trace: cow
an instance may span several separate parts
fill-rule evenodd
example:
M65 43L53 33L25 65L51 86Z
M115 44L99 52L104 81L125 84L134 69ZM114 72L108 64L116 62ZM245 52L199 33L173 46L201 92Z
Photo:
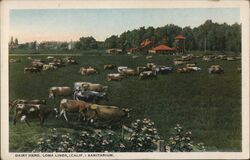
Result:
M41 69L43 68L44 63L40 62L33 61L31 64L31 67L33 67Z
M54 70L58 68L59 67L53 66L55 65L44 64L42 69L43 71L50 70Z
M182 60L175 60L174 63L174 65L181 65L186 64L186 62Z
M104 66L104 70L112 69L116 68L116 65L110 64L105 64Z
M127 68L128 69L123 69L120 73L121 75L126 76L133 76L138 75L137 71L133 69Z
M16 111L14 117L14 125L16 125L16 122L20 119L21 121L25 121L25 122L29 127L30 125L28 120L34 118L39 118L40 124L42 127L45 119L51 114L57 115L58 113L57 109L46 106L42 104L17 104L16 109Z
M152 78L157 79L157 74L156 70L152 70L154 71L144 71L139 74L139 79L145 79Z
M156 67L156 71L158 75L158 73L161 74L165 74L172 73L173 72L173 68L171 67L162 66L160 67Z
M75 61L77 60L71 59L67 59L65 63L67 64L71 64L75 65L79 64Z
M188 73L192 72L192 70L186 67L182 68L178 68L177 70L177 73Z
M144 66L138 66L136 69L137 73L139 74L144 71L152 71L152 69Z
M92 67L86 67L88 68L82 67L81 67L79 71L81 74L82 75L86 75L97 74L98 73L96 69Z
M146 59L152 59L154 57L152 56L146 56Z
M24 70L24 74L29 72L30 73L37 73L42 71L38 68L34 67L25 67Z
M200 68L196 66L192 67L186 67L192 71L201 71L201 68Z
M51 87L49 90L49 98L50 98L54 99L56 95L59 96L70 96L72 93L72 89L69 87L66 86L62 87Z
M152 69L150 70L154 70L156 67L157 66L153 63L148 63L147 62L146 67Z
M87 91L75 91L74 94L74 100L82 100L86 102L93 102L95 103L102 99L106 100L107 101L108 101L107 94L104 92Z
M65 67L65 64L64 64L60 62L51 62L47 65L58 67L57 68L61 67Z
M224 69L219 65L212 65L212 67L211 65L209 69L208 67L208 70L209 74L219 74L224 73Z
M196 64L194 63L190 64L186 64L186 67L196 67Z
M108 86L106 86L99 84L90 83L86 83L82 85L83 90L85 91L89 91L104 92L105 90L105 93L108 89Z
M212 61L211 57L205 56L203 56L202 60L208 62Z
M47 59L54 59L54 57L52 56L48 56Z
M62 63L63 62L62 59L58 58L54 58L53 61L55 63Z
M84 101L71 100L67 99L63 99L60 101L60 105L59 109L60 107L59 115L57 115L57 118L60 118L62 114L63 114L66 121L68 122L68 119L66 115L66 112L79 113L79 120L83 117L85 121L86 116L85 115L87 108L89 108L91 104Z
M119 73L110 73L112 74L108 74L107 77L107 81L119 81L123 79L123 75Z
M17 104L42 104L46 105L46 100L32 99L34 100L19 99L15 99L17 100L12 101L9 106L10 107L10 111L11 110L16 107Z
M127 66L118 66L117 69L118 73L120 73L124 70L128 68Z
M22 61L19 59L10 59L9 62L12 63L18 63Z
M100 105L96 104L91 104L90 107L82 112L83 115L86 116L87 121L91 121L92 122L96 120L104 121L105 122L109 121L110 122L118 122L124 118L129 118L130 116L129 112L131 111L131 110L124 108L121 109L115 106Z

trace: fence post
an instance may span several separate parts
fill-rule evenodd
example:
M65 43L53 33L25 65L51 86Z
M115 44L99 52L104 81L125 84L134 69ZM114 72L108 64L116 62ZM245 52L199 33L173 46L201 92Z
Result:
M157 144L157 152L165 152L165 149L164 140L158 140L156 146Z

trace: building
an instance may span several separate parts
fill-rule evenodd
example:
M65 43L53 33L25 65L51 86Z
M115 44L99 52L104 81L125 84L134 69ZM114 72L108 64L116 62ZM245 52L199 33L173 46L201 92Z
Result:
M185 36L179 35L175 37L175 43L174 41L175 45L175 46L177 53L185 53L185 39L187 38L183 37Z
M141 42L139 49L142 51L148 51L151 47L152 49L153 45L152 41L148 40L144 40L146 41Z
M164 54L173 54L175 51L175 49L163 44L159 45L147 51L150 53L155 54L159 53Z
M130 48L127 50L127 54L131 54L135 53L139 51L138 48Z
M114 48L110 48L112 49L107 49L106 52L108 54L122 54L122 49Z

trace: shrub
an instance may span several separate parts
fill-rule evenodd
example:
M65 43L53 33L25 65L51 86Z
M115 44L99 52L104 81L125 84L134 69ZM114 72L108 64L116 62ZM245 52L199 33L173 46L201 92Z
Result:
M160 137L157 130L154 125L154 121L153 123L150 119L146 119L140 120L139 119L137 120L131 124L132 133L130 135L127 139L130 145L129 146L130 150L136 152L147 152L154 151L156 150L156 146L155 144L160 138Z
M169 141L168 146L170 147L170 151L173 152L183 152L200 151L205 151L205 148L203 143L194 144L194 142L192 140L192 135L191 131L184 131L182 127L181 127L178 123L176 127L174 127L174 132L173 130L172 135L169 139Z

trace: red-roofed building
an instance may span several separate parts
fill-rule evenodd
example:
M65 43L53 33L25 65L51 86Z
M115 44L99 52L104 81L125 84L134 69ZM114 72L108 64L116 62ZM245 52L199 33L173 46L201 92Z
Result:
M185 39L187 38L181 35L177 35L175 38L175 42L174 42L176 49L177 53L185 53Z
M167 54L172 53L176 50L175 49L163 44L157 46L156 47L151 49L152 50L147 51L150 53L156 54L157 53L169 53Z
M147 50L151 48L152 48L152 41L148 40L144 40L146 41L141 42L140 46L140 50Z

